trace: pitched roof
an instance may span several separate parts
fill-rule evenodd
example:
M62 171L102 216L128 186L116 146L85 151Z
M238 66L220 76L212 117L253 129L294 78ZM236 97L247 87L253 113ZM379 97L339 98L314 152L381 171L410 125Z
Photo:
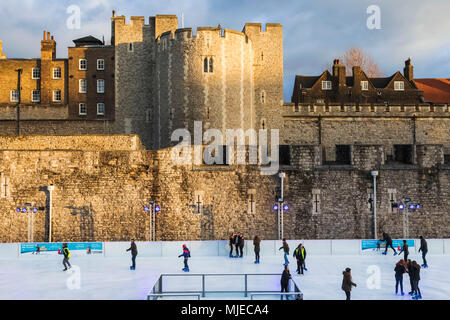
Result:
M380 89L384 88L389 84L392 79L394 75L393 76L387 77L369 78L372 83L373 84L375 88L380 88Z
M90 35L88 36L73 40L76 46L93 45L103 45L103 42L100 40Z
M414 81L419 90L423 90L423 95L425 100L435 103L450 103L450 79L440 78L424 78L422 79L414 79Z
M296 84L296 87L300 87L301 84L301 88L311 88L316 82L320 77L321 76L301 76L297 75L295 80Z

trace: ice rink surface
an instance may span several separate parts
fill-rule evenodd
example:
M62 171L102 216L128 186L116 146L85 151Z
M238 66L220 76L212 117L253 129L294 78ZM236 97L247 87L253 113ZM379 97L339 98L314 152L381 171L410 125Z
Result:
M145 299L148 293L161 273L174 273L183 274L183 258L159 258L137 257L137 267L135 271L128 270L131 262L130 255L124 252L123 258L109 258L98 255L75 256L70 259L71 265L79 267L80 286L73 285L74 273L63 272L62 257L53 255L28 255L15 260L0 260L0 299L90 299L131 299L136 300ZM290 270L299 285L305 300L345 300L345 293L341 290L342 272L347 266L352 269L353 280L358 286L352 290L352 300L411 300L406 292L410 291L409 276L404 274L404 286L405 296L395 296L394 266L401 257L392 255L392 251L386 256L372 252L361 255L344 256L310 255L306 259L307 272L303 275L296 275L296 261L290 256ZM190 273L278 273L279 277L268 277L265 283L258 283L266 290L279 290L279 281L283 268L283 258L278 256L261 257L261 263L255 266L253 257L236 258L220 257L196 257L192 251L193 258L189 259ZM450 300L450 256L438 255L427 255L429 269L421 269L419 286L422 292L423 299ZM210 280L209 287L220 288L230 290L242 288L242 280L220 277ZM170 287L179 291L191 289L190 285L193 280L184 277L170 279ZM215 299L244 299L244 295L234 294L222 295L209 295ZM410 259L422 264L421 256L411 254ZM380 280L378 289L374 280L379 275ZM378 270L381 272L373 274L371 270Z

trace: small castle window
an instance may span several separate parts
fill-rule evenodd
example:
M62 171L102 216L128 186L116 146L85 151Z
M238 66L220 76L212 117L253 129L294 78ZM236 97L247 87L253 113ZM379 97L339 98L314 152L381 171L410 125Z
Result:
M32 102L40 102L40 90L33 90L32 93Z
M397 91L404 91L404 82L402 81L394 81L394 90Z
M265 91L261 91L261 103L264 104L265 102L266 95Z
M209 72L212 73L213 71L213 58L210 58L209 61Z
M97 82L97 93L104 93L105 91L104 83L104 79L98 79Z
M129 43L128 46L128 52L134 52L134 48L133 43Z
M53 93L53 101L56 102L61 102L61 90L54 90Z
M103 103L97 103L97 115L104 115L105 113L105 104Z
M79 62L79 70L87 70L87 60L85 59L80 59Z
M85 115L87 114L87 110L86 103L79 103L79 115Z
M322 81L322 90L331 90L332 88L332 82L330 81Z
M55 68L53 68L53 79L61 79L61 68L59 67Z
M11 90L10 99L11 102L19 102L19 91L17 90Z
M40 79L40 69L38 68L33 68L32 71L32 79Z
M208 58L205 57L204 60L204 73L207 73L208 71Z
M264 118L262 118L260 124L260 128L264 130L266 129L266 119Z

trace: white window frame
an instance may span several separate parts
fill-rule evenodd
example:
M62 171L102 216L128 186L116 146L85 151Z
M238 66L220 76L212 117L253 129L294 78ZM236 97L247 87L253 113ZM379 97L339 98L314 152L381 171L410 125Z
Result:
M404 91L404 81L394 81L394 91Z
M17 90L11 90L10 93L10 102L19 102L19 91ZM17 95L17 96L15 99L14 97L16 93Z
M97 70L105 70L105 60L103 59L97 59Z
M87 91L87 83L86 79L79 79L79 93L86 93ZM84 83L84 86L81 84Z
M103 103L97 103L97 115L105 115L105 104ZM102 106L103 106L103 112L99 112L99 107Z
M322 90L332 90L332 82L327 80L323 80L325 81L322 81Z
M61 79L62 76L61 69L60 67L55 67L57 68L53 68L53 72L52 77L54 79ZM58 72L59 76L55 76L55 73Z
M367 80L363 80L363 82L362 80L360 84L361 86L361 90L363 91L367 91L369 89L369 85Z
M31 95L32 102L40 102L40 90L32 90ZM37 93L38 97L38 99L34 99L35 97L35 93Z
M61 102L62 100L61 90L53 90L52 99L53 102ZM59 91L59 100L56 99L56 96Z
M79 70L87 70L87 59L79 59ZM82 62L84 62L84 68L82 68Z
M97 79L97 93L105 93L105 83L104 79ZM104 84L101 86L99 86L100 83Z
M40 79L40 68L32 68L32 74L31 72L32 76L32 79ZM38 74L36 77L35 74L35 70Z
M87 104L85 103L79 103L79 115L87 115ZM84 106L84 110L86 111L82 112L82 106Z

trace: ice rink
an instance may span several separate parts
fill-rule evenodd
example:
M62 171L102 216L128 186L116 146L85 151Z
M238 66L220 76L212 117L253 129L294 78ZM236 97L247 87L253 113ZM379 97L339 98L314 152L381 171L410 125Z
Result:
M63 272L62 257L53 255L29 255L13 260L0 260L0 299L146 299L148 293L161 273L175 273L182 274L183 258L169 257L137 257L137 267L135 271L128 270L131 262L129 253L124 252L122 257L105 257L101 255L85 255L72 257L70 263L79 268L79 289L73 280L75 275ZM305 300L345 299L345 293L341 290L342 272L347 266L352 269L353 280L358 286L352 290L352 299L400 300L408 300L412 298L406 294L410 289L408 274L404 276L405 296L395 296L394 267L400 256L393 256L392 251L386 256L372 252L361 255L308 255L306 262L308 270L303 276L295 273L296 263L293 257L289 257L291 273L299 285ZM280 290L279 282L283 268L283 256L261 256L261 263L255 266L252 255L241 258L215 257L196 257L193 251L193 258L189 260L191 273L278 273L279 277L268 277L265 283L257 283L266 290ZM429 268L421 270L419 286L424 300L431 299L450 299L450 256L429 254L427 257ZM243 288L240 279L218 278L210 280L208 286L221 289ZM188 289L193 280L181 276L170 280L170 288L181 291ZM208 298L223 299L244 299L243 294L217 294ZM412 253L409 258L422 264L421 256ZM370 281L371 285L367 285L368 278L377 280L378 275L380 280L378 289L375 281ZM373 270L379 270L379 273L368 273L368 266Z

